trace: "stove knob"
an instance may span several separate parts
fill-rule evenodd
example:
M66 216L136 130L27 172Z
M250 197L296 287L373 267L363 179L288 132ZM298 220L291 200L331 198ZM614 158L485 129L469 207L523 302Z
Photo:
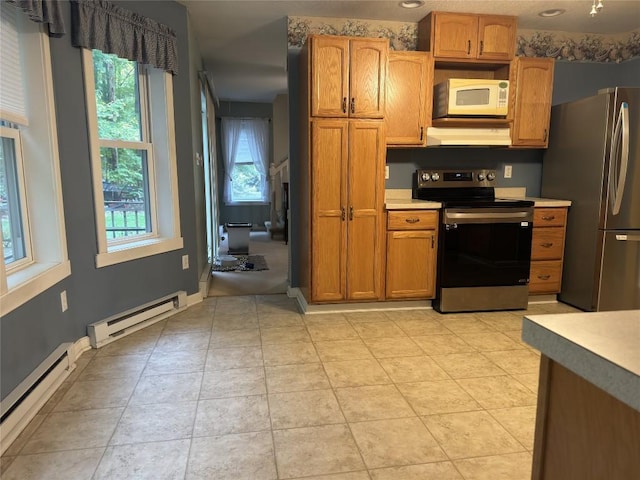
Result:
M424 171L421 175L421 180L425 182L429 181L430 180L430 176L429 173L425 172Z
M495 180L495 174L493 172L489 172L487 175L487 180L491 181Z
M440 179L440 175L437 173L433 173L432 175L431 173L431 177L432 181L438 181Z
M484 173L479 173L477 176L478 181L483 181L485 180L485 176Z

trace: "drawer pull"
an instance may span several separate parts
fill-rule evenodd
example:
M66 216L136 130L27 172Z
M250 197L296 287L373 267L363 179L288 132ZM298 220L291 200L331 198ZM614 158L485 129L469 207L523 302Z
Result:
M542 280L547 280L552 276L548 274L544 275L538 275L537 277Z
M553 243L549 242L544 243L540 244L541 247L545 248L549 248L553 246Z
M421 220L418 218L409 218L405 219L405 222L410 224L414 224L419 222Z
M551 221L555 219L555 216L553 215L549 216L543 216L542 219L543 220L547 221Z

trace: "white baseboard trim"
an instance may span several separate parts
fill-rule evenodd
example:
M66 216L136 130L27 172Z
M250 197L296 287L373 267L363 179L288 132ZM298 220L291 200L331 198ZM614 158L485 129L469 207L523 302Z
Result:
M207 298L210 285L212 266L209 262L205 264L204 269L201 274L199 281L199 288L201 297L202 299Z
M84 336L75 341L73 345L73 349L74 355L73 359L72 359L74 363L84 352L90 350L91 348L90 340L89 336Z
M203 298L200 291L199 291L194 294L190 295L187 296L187 308L198 303L202 302Z
M553 294L547 295L530 295L528 298L528 303L531 305L535 304L539 304L558 303L557 295Z

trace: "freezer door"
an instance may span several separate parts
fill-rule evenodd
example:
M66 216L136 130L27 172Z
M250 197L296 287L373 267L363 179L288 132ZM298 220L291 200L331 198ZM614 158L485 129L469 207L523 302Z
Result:
M604 242L599 289L596 300L597 311L640 309L640 230L636 231L628 231L604 232Z

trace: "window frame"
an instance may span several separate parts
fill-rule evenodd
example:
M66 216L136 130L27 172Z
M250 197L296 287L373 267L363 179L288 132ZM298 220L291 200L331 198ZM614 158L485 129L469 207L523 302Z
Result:
M99 138L96 102L95 97L95 81L92 49L82 49L87 116L87 122L90 146L94 205L96 217L97 249L96 267L99 268L183 248L183 241L180 230L173 97L173 79L169 73L144 65L138 64L138 72L140 79L141 132L144 142L137 142ZM137 235L108 241L106 229L100 148L104 146L122 148L143 149L147 150L147 164L149 180L149 196L152 231L145 235Z
M238 155L236 153L236 160L234 163L234 169L240 165L253 165L257 175L261 176L255 165L256 162L251 155L251 151L248 144L249 142L247 129L243 126L239 137L239 141L244 140L250 161L237 161ZM227 203L229 205L241 206L260 205L266 205L269 203L259 199L238 200L234 198L232 201ZM232 190L231 196L233 197L233 182L230 182L230 186ZM261 197L268 196L263 193L265 192L260 192ZM233 177L233 172L231 172L229 177Z

